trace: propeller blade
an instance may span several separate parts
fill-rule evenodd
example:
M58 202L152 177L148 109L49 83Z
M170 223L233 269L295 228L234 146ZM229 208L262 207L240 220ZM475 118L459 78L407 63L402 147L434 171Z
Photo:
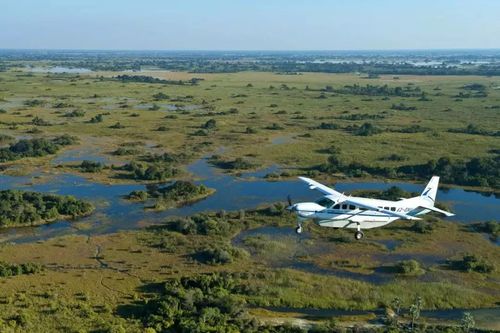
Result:
M292 200L290 195L287 196L288 205L291 206L293 205Z

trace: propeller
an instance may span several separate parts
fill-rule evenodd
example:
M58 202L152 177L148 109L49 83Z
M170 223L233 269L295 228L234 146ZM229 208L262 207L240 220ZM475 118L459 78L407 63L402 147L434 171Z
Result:
M285 208L290 211L293 209L293 203L290 195L287 196L287 200L288 206Z

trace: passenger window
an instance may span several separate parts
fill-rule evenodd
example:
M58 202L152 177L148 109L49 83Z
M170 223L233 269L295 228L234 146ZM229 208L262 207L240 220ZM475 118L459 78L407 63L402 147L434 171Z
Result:
M348 205L347 204L343 204L342 207L343 210L347 210Z
M396 211L396 208L395 207L391 207L391 211Z
M334 209L340 209L340 204L336 204L333 208Z
M357 208L353 205L350 205L349 208L350 210L354 210Z
M389 210L391 208L387 207L384 207L385 210Z

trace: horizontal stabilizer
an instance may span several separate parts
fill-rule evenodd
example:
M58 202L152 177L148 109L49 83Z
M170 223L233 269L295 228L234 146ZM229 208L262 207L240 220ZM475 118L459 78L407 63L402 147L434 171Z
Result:
M423 205L419 205L419 207L430 210L436 212L440 213L448 217L451 217L456 215L454 214L440 209L432 206Z

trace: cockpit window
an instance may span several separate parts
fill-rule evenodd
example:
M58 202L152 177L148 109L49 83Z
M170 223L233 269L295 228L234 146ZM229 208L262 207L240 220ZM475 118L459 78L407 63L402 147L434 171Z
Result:
M316 201L316 203L326 208L330 208L334 203L333 201L325 197Z

